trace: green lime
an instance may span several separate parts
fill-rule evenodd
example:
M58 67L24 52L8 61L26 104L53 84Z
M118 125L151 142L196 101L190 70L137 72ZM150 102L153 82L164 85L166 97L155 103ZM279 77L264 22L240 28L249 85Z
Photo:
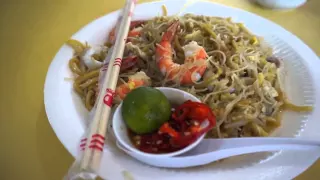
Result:
M152 88L148 87L140 87L135 89L128 94L123 101L122 108L122 114L123 118L129 129L138 134L150 133L157 130L163 124L169 120L171 112L171 106L166 96L162 92L157 89Z

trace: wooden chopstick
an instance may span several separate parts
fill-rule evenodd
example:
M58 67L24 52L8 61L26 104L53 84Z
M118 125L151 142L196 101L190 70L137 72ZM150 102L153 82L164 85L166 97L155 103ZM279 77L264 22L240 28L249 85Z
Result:
M115 92L124 50L127 36L128 35L131 19L136 2L136 0L127 0L123 12L120 24L117 28L117 34L115 43L110 58L107 71L103 80L99 95L95 104L96 108L93 118L89 128L87 130L86 143L82 157L80 161L80 167L81 171L93 173L97 172L99 167L103 148L107 125L110 117L112 102Z

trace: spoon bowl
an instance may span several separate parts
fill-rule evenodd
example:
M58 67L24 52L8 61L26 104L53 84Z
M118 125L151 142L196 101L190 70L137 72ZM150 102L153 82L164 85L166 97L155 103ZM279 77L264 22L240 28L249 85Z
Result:
M134 146L130 140L127 129L127 127L123 119L121 110L122 108L122 102L117 108L114 114L113 119L113 129L115 136L117 140L118 147L131 156L139 160L144 160L142 159L150 158L153 160L154 158L169 157L180 155L188 151L189 151L198 145L203 139L205 135L200 136L197 140L186 147L177 151L176 151L169 153L156 154L148 153L141 151ZM173 88L161 87L157 88L155 88L161 91L168 99L171 104L181 104L188 100L190 100L196 102L201 102L200 100L191 94L181 90Z

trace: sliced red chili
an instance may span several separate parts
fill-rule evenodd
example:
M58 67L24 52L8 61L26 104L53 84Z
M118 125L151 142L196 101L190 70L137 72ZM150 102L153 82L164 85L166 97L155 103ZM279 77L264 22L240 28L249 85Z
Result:
M138 57L136 56L128 56L124 58L123 57L122 63L120 69L121 73L122 72L131 68L136 65L138 61Z
M180 106L176 108L174 114L173 112L172 118L177 121L181 121L185 120L186 117L189 112L189 109L185 108L181 106Z
M159 130L160 133L166 133L172 137L174 138L178 138L179 137L179 133L170 126L169 123L166 123L162 125Z
M167 123L163 125L160 129L162 132L166 132L168 134L172 137L171 142L173 145L183 147L188 145L195 141L199 137L214 127L216 123L215 117L213 113L210 108L206 105L198 102L187 101L181 105L177 107L172 115L172 117L179 125L181 127L179 133L175 130Z
M141 137L138 144L136 143L137 148L144 152L153 153L167 153L176 151L181 149L189 145L198 139L202 135L207 132L214 127L216 123L215 116L211 110L208 106L202 103L187 101L176 108L172 115L170 120L166 123L161 126L158 132L153 133L149 134L139 135Z

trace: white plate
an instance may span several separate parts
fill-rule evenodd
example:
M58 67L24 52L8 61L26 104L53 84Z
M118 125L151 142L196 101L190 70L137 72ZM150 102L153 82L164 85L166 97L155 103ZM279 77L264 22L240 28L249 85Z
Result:
M301 153L297 152L280 152L273 154L255 154L237 157L218 162L205 166L194 168L174 170L170 169L161 169L148 166L141 163L131 158L118 150L109 139L107 140L102 161L100 174L103 178L111 180L119 180L124 179L123 172L129 171L135 180L149 180L153 178L167 180L222 179L270 179L277 180L292 179L314 163L319 156L318 152ZM320 131L318 130L320 122L316 117L320 117L319 101L320 93L320 72L318 68L320 65L318 57L313 53L311 49L295 36L278 25L261 17L245 11L221 5L208 2L197 2L186 8L184 12L213 16L232 17L234 21L240 22L244 22L249 29L256 34L264 37L272 35L280 38L287 44L287 50L296 52L293 55L289 53L285 62L288 73L288 80L290 86L286 87L288 96L296 103L314 103L315 109L313 113L309 115L288 113L284 118L283 126L276 133L277 136L299 136L309 138L320 138ZM59 139L72 155L76 156L78 144L87 124L87 117L88 113L80 99L73 91L71 81L65 80L66 77L73 77L68 67L68 62L72 55L72 50L64 44L58 52L50 65L46 79L44 92L45 98L45 106L48 118L51 125ZM87 41L91 44L102 44L111 28L115 23L120 11L116 11L98 19L89 24L76 33L72 38L83 41ZM169 1L141 4L136 7L134 19L148 19L161 13L161 5L166 4L170 15L175 14L180 11L186 1L178 0L176 1ZM279 52L278 54L286 55L286 52ZM302 61L294 60L301 58Z

